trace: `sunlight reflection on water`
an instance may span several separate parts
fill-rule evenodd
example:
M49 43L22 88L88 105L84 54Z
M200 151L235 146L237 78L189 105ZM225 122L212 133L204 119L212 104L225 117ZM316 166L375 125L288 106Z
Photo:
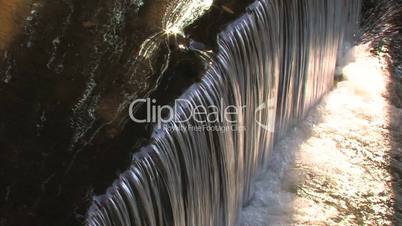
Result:
M256 184L256 192L253 202L243 210L240 225L353 225L391 225L394 214L394 195L392 187L392 177L389 171L392 147L389 126L391 120L387 110L391 108L383 95L387 81L387 76L383 62L377 58L371 56L367 46L358 46L351 51L352 60L343 70L345 81L338 83L336 88L309 114L305 121L291 131L289 135L277 145L272 158L274 159L269 167ZM393 108L396 113L397 117L401 117L402 113L399 109Z

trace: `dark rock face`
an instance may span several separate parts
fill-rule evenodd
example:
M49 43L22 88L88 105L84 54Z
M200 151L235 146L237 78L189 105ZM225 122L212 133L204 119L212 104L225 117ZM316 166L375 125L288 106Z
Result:
M161 104L169 103L198 79L205 65L190 48L181 49L176 46L180 42L193 48L215 49L216 34L229 22L237 17L251 1L215 1L211 9L203 16L185 29L186 38L169 38L163 32L163 22L167 9L176 3L169 0L152 1L148 0L65 0L61 1L35 0L30 4L0 0L0 14L0 63L0 224L11 226L18 225L79 225L94 194L103 193L120 172L129 166L131 153L148 142L151 125L136 124L128 120L127 105L134 99L147 96L155 97ZM141 57L142 43L158 32L166 42L159 45L150 59ZM141 115L146 114L140 107L136 114ZM169 49L170 59L166 65Z

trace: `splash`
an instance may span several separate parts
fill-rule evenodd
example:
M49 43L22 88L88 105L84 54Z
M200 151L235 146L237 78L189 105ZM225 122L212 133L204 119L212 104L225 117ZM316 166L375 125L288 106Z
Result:
M374 57L372 55L369 51L369 44L365 44L354 48L352 50L349 54L350 54L353 61L343 68L343 74L346 79L352 84L357 94L365 96L374 99L380 95L385 91L385 86L386 86L384 73L385 63Z
M393 177L389 169L392 164L392 153L400 151L392 147L392 132L390 123L396 123L396 129L401 123L402 111L390 105L384 95L386 91L385 86L390 82L385 59L372 56L368 43L353 48L347 57L350 61L343 69L345 80L338 83L336 88L316 107L312 111L304 122L294 128L286 138L280 142L273 152L271 163L257 182L255 197L249 206L243 210L240 225L304 225L308 224L319 225L392 225L396 217L394 205L397 200L392 186L394 182Z
M345 35L344 27L352 26L357 22L353 20L359 11L359 1L342 0L337 2L329 0L321 1L301 1L259 0L247 9L247 13L222 31L218 39L218 53L200 82L190 87L179 99L188 100L175 105L176 112L172 121L155 130L151 144L134 155L131 167L116 180L105 195L95 198L87 218L87 225L229 225L235 225L242 206L249 202L254 193L251 185L258 171L266 164L275 138L284 133L288 127L300 118L332 87L338 48ZM222 131L209 128L233 126L224 121L201 123L197 120L185 120L192 109L201 106L217 106L221 109L231 106L246 106L246 110L237 114L235 128L245 128L241 130L234 129ZM174 33L180 30L184 20L172 19L174 26L168 24L167 28ZM276 125L277 131L266 130L259 125ZM202 129L188 130L195 127Z

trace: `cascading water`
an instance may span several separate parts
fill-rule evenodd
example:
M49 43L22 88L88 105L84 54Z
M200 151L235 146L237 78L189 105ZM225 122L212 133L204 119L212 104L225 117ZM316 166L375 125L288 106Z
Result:
M108 190L106 194L95 198L87 217L87 225L235 225L241 208L252 196L252 182L259 169L266 163L275 138L281 137L290 125L304 116L320 97L332 87L336 64L337 52L345 36L350 33L350 28L355 26L360 7L360 0L302 0L261 0L254 3L243 16L229 26L219 35L218 44L219 48L216 56L200 82L192 86L179 98L186 101L175 102L173 120L155 129L151 144L135 154L130 169L121 175ZM221 110L230 107L241 109L232 120L206 120L205 115L201 115L199 119L189 118L193 109L201 106Z

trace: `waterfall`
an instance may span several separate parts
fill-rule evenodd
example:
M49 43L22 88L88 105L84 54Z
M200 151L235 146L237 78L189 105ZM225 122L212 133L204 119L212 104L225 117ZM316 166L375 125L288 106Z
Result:
M360 7L360 0L259 0L250 6L244 15L228 26L219 34L218 41L219 50L199 83L194 84L180 97L181 101L174 103L173 119L155 128L150 145L135 153L131 167L119 177L103 196L95 197L87 216L87 225L113 225L117 226L138 225L160 226L165 225L226 225L231 226L236 224L238 213L252 196L253 179L257 173L266 163L275 140L283 136L288 128L303 117L306 113L333 85L338 50L346 36L350 35L351 28L355 26ZM193 109L201 106L211 110L211 105L220 110L229 108L240 109L230 120L206 120L205 115L189 118Z

